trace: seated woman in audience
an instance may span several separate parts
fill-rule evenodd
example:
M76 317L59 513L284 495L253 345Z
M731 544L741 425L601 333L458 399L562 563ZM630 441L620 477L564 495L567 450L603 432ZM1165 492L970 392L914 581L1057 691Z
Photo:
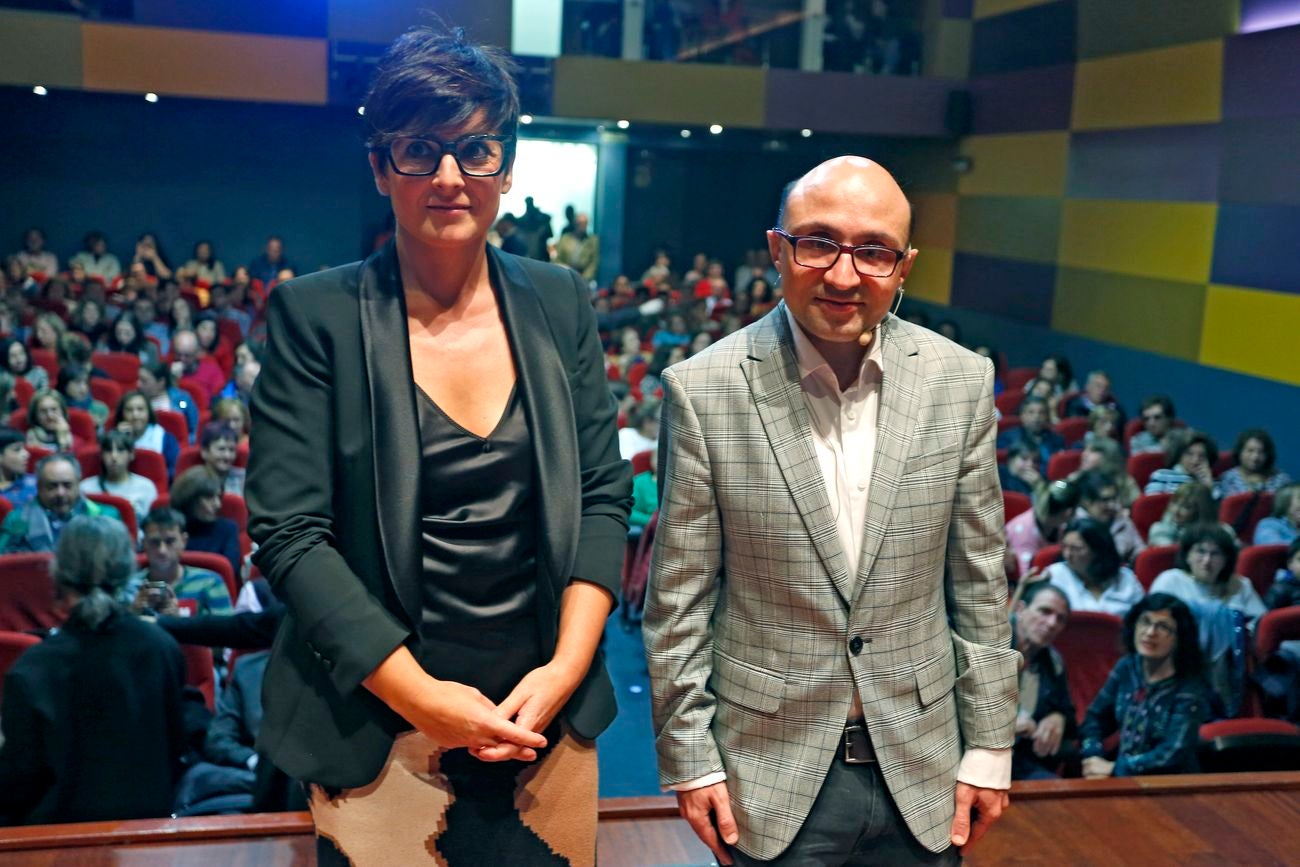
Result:
M224 264L216 257L212 242L207 240L200 240L195 245L191 259L186 262L182 269L194 280L207 286L225 282L227 276Z
M1151 476L1144 490L1145 494L1172 493L1187 482L1199 482L1213 488L1214 482L1212 467L1218 455L1217 444L1209 435L1199 431L1183 429L1170 431L1166 438L1170 448L1166 453L1169 466L1155 471Z
M1291 544L1300 534L1300 484L1292 484L1281 489L1275 493L1272 515L1261 520L1256 527L1253 543L1257 545L1264 544Z
M1053 563L1044 573L1048 580L1063 591L1073 611L1097 611L1122 616L1144 596L1145 591L1132 570L1123 565L1110 533L1105 524L1086 518L1073 520L1066 528L1061 543L1062 562Z
M10 338L4 341L3 348L5 363L5 371L15 379L20 378L26 379L36 390L47 389L50 385L49 375L45 368L32 362L30 352L25 344L15 338Z
M129 468L134 456L134 447L131 435L121 430L108 430L99 436L101 467L100 474L81 479L80 488L83 494L100 493L121 497L130 503L137 517L137 523L143 519L158 496L158 491L153 481L141 475L131 472Z
M234 365L234 349L220 333L216 318L209 312L205 311L198 314L194 320L194 331L199 343L200 353L211 357L221 369L227 380L231 377Z
M634 455L644 451L656 449L658 444L660 408L659 400L650 399L632 407L628 413L628 425L618 430L618 438L620 455L625 460L630 460Z
M632 365L646 359L641 347L641 336L635 327L629 326L618 332L618 345L615 347L609 362L618 370L620 377L625 380Z
M102 341L100 350L110 352L122 352L138 356L143 364L156 362L159 358L158 348L145 336L134 315L128 312L122 312L115 320Z
M61 317L51 312L44 312L37 315L32 327L30 346L34 349L42 349L57 354L59 341L66 330L66 324Z
M66 406L63 396L57 392L46 389L36 392L29 403L28 416L27 445L55 451L69 452L90 444L74 436L69 425Z
M1071 519L1079 502L1078 485L1068 481L1057 481L1037 492L1033 498L1033 507L1007 522L1006 526L1008 573L1012 573L1012 563L1023 581L1030 577L1033 558L1041 548L1059 541L1061 532Z
M649 451L649 469L633 477L633 503L629 518L629 528L644 528L658 509L659 504L657 480L657 448Z
M94 421L97 430L102 429L110 413L108 405L94 398L90 389L90 370L78 365L65 365L60 368L57 384L57 390L63 396L68 407L80 409L88 412Z
M1088 412L1089 428L1085 435L1083 442L1085 447L1093 443L1107 440L1117 442L1121 432L1118 427L1119 413L1113 407L1099 405L1094 407Z
M1069 392L1078 391L1078 384L1074 381L1071 366L1068 360L1062 355L1049 355L1042 360L1038 374L1024 385L1024 393L1028 396L1038 382L1045 382L1051 385L1052 392L1049 398L1049 402Z
M1037 398L1043 401L1048 408L1048 425L1055 425L1061 420L1057 408L1058 402L1054 393L1054 385L1046 380L1037 380L1025 388L1023 393L1026 400L1030 398Z
M182 693L186 667L178 644L159 627L131 615L113 599L136 566L133 545L120 522L108 517L78 516L69 522L58 539L53 570L55 584L69 612L62 629L20 656L4 681L2 726L4 742L0 755L0 813L7 824L36 824L168 817L186 746Z
M248 441L251 428L251 416L247 405L241 400L231 397L225 397L214 401L211 410L211 418L213 422L222 422L230 426L235 431L237 438L237 445L245 445Z
M1176 417L1173 401L1166 395L1154 395L1146 398L1141 405L1142 430L1138 431L1129 441L1129 453L1133 455L1145 453L1166 451L1165 437L1172 428Z
M1046 485L1046 481L1039 469L1039 451L1032 446L1022 443L1011 448L1005 462L998 467L1002 490L1025 494L1031 496Z
M169 477L173 475L180 447L175 437L159 425L149 400L141 391L126 392L119 403L114 421L115 428L132 436L135 449L144 449L162 454L167 464Z
M1286 565L1278 570L1265 598L1265 604L1270 610L1300 605L1300 537L1290 542L1286 556Z
M83 296L71 318L70 325L71 331L82 335L92 347L97 345L107 331L109 326L105 316L103 303L93 298Z
M185 550L211 552L225 557L230 562L235 575L240 576L242 567L238 526L231 520L221 516L222 494L220 484L204 466L194 466L182 473L171 488L170 505L186 517L185 531L188 535Z
M133 265L140 265L147 276L156 280L168 280L174 275L155 233L145 232L138 237L132 262Z
M1088 779L1154 774L1196 772L1198 768L1199 727L1209 718L1211 694L1203 675L1195 618L1184 602L1169 594L1152 594L1134 605L1125 617L1124 634L1125 656L1118 662L1088 710L1082 728L1083 775ZM1105 759L1104 739L1118 731L1119 747L1115 761Z
M1287 473L1279 471L1275 466L1276 448L1272 437L1264 429L1252 428L1240 432L1233 449L1234 466L1223 473L1216 483L1216 496L1221 498L1230 494L1261 491L1276 491L1292 482Z
M0 497L6 498L14 509L21 508L36 495L37 489L35 475L27 471L31 456L26 447L26 439L25 434L12 428L5 426L0 428Z
M1071 478L1076 478L1093 469L1099 470L1116 483L1121 504L1125 509L1130 508L1135 500L1141 495L1141 491L1133 478L1128 473L1125 459L1119 443L1112 439L1099 439L1083 448L1079 470Z
M747 318L751 321L757 319L771 311L780 299L778 295L773 291L771 285L765 277L757 276L749 283L750 304Z
M138 375L137 389L148 398L150 405L155 411L173 411L182 413L186 419L191 442L197 437L199 414L195 400L188 392L175 385L170 366L161 360L141 364Z
M1117 481L1099 470L1094 469L1081 473L1076 480L1080 493L1080 504L1075 516L1079 518L1090 518L1109 528L1121 561L1125 563L1132 563L1147 546L1132 520L1127 509L1123 505Z
M1179 544L1181 531L1192 525L1217 522L1218 508L1210 488L1198 482L1188 482L1175 491L1162 518L1149 528L1147 539L1149 546ZM1223 527L1232 536L1232 528L1224 523Z
M657 331L652 339L652 344L655 350L665 347L681 346L685 347L690 344L691 336L688 330L686 320L683 315L675 313L669 317L666 327L661 328Z
M244 468L234 466L237 452L238 440L237 431L225 422L214 420L203 427L200 437L200 447L203 464L220 485L223 493L230 493L239 496L243 495L245 472Z

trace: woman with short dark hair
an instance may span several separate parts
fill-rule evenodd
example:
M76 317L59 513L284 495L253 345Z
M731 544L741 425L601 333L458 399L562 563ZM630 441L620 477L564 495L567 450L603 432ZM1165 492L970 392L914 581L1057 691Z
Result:
M178 778L186 743L182 706L185 664L178 644L156 625L139 620L113 600L136 567L133 546L120 521L102 516L74 517L59 535L52 574L69 616L59 631L22 655L5 678L0 720L5 740L0 753L0 812L5 824L35 824L166 817L171 814L173 786Z
M1291 483L1291 477L1276 468L1276 447L1270 434L1262 428L1250 428L1241 432L1238 436L1233 449L1234 466L1223 473L1216 483L1216 496L1221 497L1236 493L1266 491L1276 491Z
M1082 728L1083 775L1087 778L1194 772L1198 769L1199 727L1210 717L1211 693L1204 679L1195 618L1185 603L1170 594L1154 593L1135 604L1124 618L1125 655L1116 665L1087 712ZM1119 735L1118 756L1112 761L1105 758L1104 740L1117 731Z
M1066 527L1061 543L1062 561L1052 564L1044 573L1047 579L1064 592L1073 611L1099 611L1121 616L1143 597L1145 591L1132 570L1124 566L1110 531L1106 525L1088 518L1077 518Z
M1151 475L1144 490L1144 494L1171 493L1188 482L1197 482L1214 487L1213 466L1218 457L1217 444L1207 433L1185 429L1170 431L1166 438L1168 444L1167 455L1168 466L1157 470Z

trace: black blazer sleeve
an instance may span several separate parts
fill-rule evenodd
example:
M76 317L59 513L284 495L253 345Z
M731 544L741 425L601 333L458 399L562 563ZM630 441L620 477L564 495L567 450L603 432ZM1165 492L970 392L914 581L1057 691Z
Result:
M321 300L304 298L292 282L278 286L269 298L267 353L250 402L255 419L246 497L250 511L250 536L260 544L254 560L286 607L308 649L322 662L337 690L347 696L409 635L409 629L368 591L336 547L332 458L335 453L331 419L334 351L327 329L319 321Z

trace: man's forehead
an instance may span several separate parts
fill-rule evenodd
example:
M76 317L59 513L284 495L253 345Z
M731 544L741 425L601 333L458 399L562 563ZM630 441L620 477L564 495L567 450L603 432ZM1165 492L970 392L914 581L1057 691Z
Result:
M911 214L909 204L901 189L888 171L873 161L860 157L840 157L821 164L799 179L791 189L786 202L786 228L790 230L814 228L817 221L835 218L837 222L847 222L853 225L840 226L841 230L868 231L886 230L899 235L899 241L905 239Z

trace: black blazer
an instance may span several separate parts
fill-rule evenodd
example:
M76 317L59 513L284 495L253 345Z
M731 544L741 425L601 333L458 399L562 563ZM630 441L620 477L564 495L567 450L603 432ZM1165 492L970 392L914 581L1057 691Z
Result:
M253 438L246 492L252 537L260 546L253 558L288 610L266 673L263 698L265 715L257 746L292 777L332 787L357 787L378 776L396 733L411 728L361 683L399 643L415 649L422 607L419 514L419 434L404 299L393 242L365 261L298 278L276 288L270 297L267 354L252 396ZM560 595L572 578L595 582L617 595L630 501L630 468L617 451L615 402L609 391L588 291L573 272L489 249L490 273L499 295L536 454L540 523L537 594L543 651L549 658L556 644ZM616 714L612 688L600 654L563 712L576 733L594 738Z

